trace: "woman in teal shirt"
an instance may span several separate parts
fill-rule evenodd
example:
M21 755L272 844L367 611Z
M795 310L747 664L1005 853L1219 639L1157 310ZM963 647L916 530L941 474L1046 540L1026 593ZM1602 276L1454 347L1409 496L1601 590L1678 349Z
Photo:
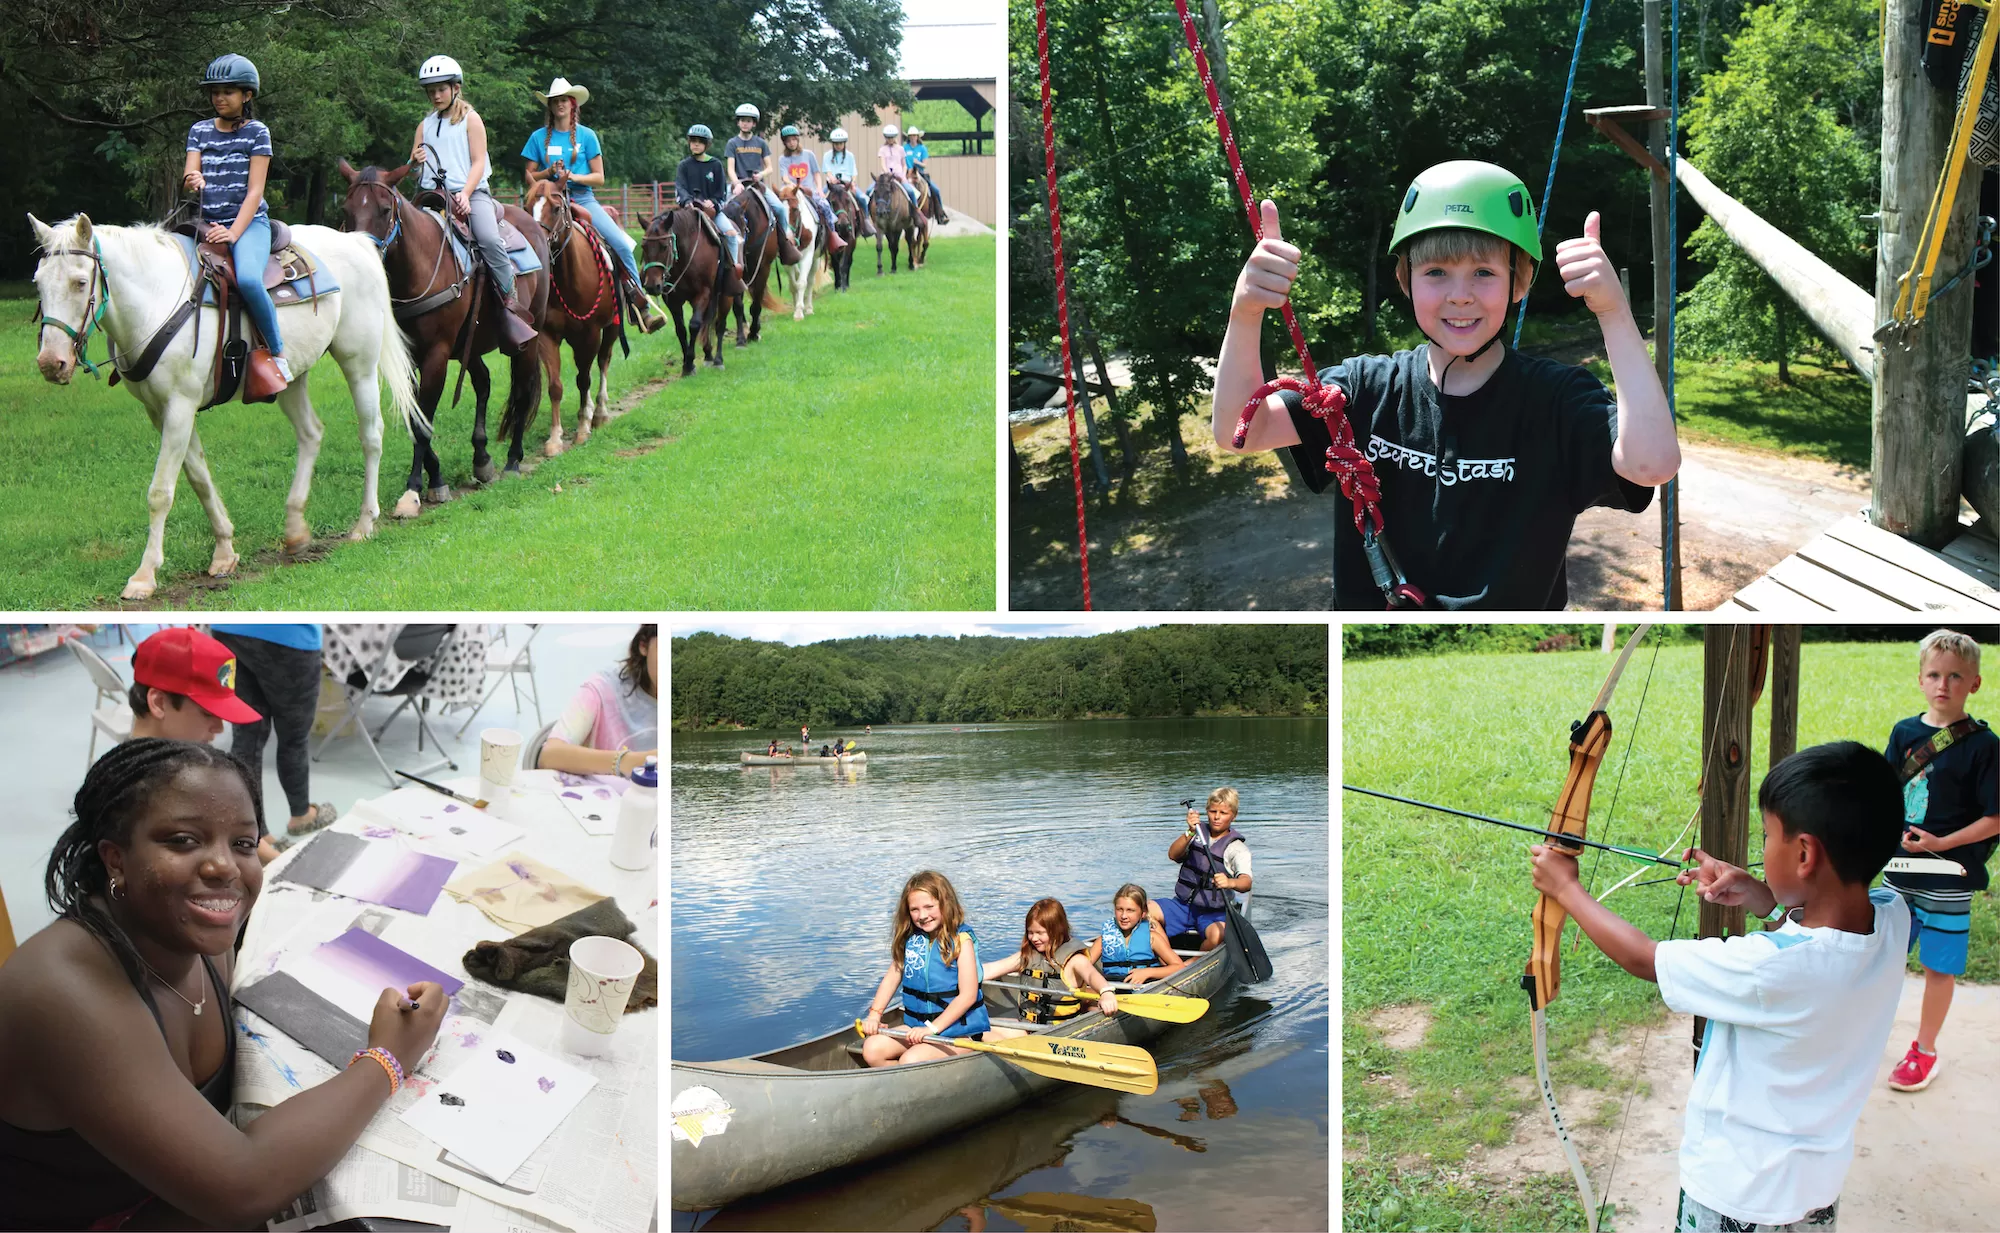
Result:
M545 104L545 125L530 135L520 154L528 161L527 179L529 186L551 177L566 185L571 203L587 213L596 231L619 260L631 302L638 307L640 332L651 333L665 323L640 285L633 241L594 197L593 187L605 182L601 144L595 132L578 121L580 106L589 99L589 90L557 76L546 93L535 93Z

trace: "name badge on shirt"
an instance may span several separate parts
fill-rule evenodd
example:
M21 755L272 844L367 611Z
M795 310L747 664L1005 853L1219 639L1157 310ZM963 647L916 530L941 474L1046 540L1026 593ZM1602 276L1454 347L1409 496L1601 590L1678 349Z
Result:
M564 159L565 151L561 145L553 145L548 148L547 152L550 156L552 161L560 161Z

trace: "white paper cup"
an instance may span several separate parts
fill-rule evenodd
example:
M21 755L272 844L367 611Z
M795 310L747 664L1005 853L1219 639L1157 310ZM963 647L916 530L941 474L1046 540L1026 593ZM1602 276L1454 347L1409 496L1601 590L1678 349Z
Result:
M585 1055L599 1055L611 1051L610 1035L616 1031L644 962L642 952L618 939L595 936L578 939L570 948L570 974L565 1000L565 1017L562 1028L562 1044L567 1051Z
M503 728L487 728L480 733L480 773L483 780L502 787L509 787L513 783L522 752L523 738L519 731Z

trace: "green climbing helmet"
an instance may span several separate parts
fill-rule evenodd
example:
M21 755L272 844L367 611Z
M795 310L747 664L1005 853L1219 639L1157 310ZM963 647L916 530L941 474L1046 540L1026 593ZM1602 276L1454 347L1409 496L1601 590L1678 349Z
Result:
M1543 258L1534 200L1521 179L1505 169L1487 162L1463 160L1438 164L1419 174L1402 199L1388 249L1393 256L1409 238L1424 232L1448 228L1459 228L1489 233L1523 250L1538 266Z

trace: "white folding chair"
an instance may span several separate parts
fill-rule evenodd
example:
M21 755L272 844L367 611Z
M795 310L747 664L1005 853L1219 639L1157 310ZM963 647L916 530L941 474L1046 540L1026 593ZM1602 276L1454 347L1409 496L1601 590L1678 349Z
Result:
M91 717L91 735L86 766L95 762L95 743L100 733L109 738L113 745L130 738L133 716L129 705L127 684L114 668L80 638L71 638L66 644L88 673L96 691Z
M488 647L485 670L494 679L457 732L457 737L463 737L487 702L496 694L503 682L512 686L517 716L521 709L522 690L520 678L525 677L537 724L543 723L538 690L531 653L531 645L542 627L538 624L529 624L530 633L518 648L507 646L504 624L499 639Z

